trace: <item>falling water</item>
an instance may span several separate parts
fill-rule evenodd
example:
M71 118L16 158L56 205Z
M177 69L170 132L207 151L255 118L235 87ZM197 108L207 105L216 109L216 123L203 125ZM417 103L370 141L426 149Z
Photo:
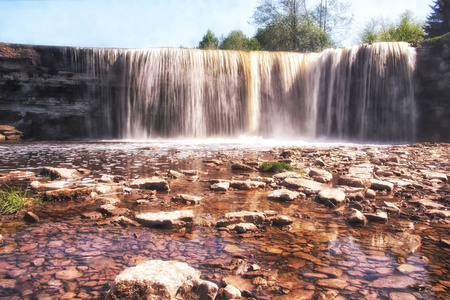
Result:
M416 118L412 80L415 63L415 50L404 43L381 43L340 49L330 49L320 53L250 52L167 48L155 49L111 49L69 48L66 54L80 74L90 74L95 80L90 82L87 96L100 103L96 117L91 121L102 137L136 139L145 139L157 137L179 137L198 138L222 136L235 137L241 135L251 135L275 138L315 138L322 137L339 140L378 141L412 141L415 135L414 128Z

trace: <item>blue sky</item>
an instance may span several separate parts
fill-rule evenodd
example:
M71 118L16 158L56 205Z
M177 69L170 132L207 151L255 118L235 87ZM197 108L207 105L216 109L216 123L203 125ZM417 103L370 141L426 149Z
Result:
M250 37L256 32L256 26L249 23L259 0L0 0L0 42L68 46L138 48L161 47L196 47L209 27L217 36L226 35L232 30L240 29ZM380 16L394 20L406 9L411 10L417 19L425 21L426 17L431 11L432 0L349 0L354 16L354 21L348 37L342 44L346 46L356 43L359 31L367 19ZM316 0L306 0L311 4Z

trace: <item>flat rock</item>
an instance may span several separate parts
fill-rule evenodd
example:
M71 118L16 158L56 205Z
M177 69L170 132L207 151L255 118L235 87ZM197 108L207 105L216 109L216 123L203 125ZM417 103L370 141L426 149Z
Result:
M257 231L257 228L255 224L251 223L239 223L234 226L234 230L238 233L255 232Z
M350 167L348 172L348 176L358 178L370 179L373 175L374 167L372 164L366 163L368 164L362 164Z
M249 171L253 171L256 169L250 165L243 163L234 163L231 168L232 170Z
M369 182L371 181L366 178L359 178L347 176L340 176L337 183L339 185L343 185L353 187L361 187L365 188L366 187L370 187L371 183Z
M230 187L230 183L228 182L219 182L212 184L210 187L211 190L216 191L227 191Z
M173 202L178 202L189 205L195 205L200 203L203 198L202 197L184 194L178 194L170 199Z
M395 275L393 276L383 277L376 280L368 284L370 285L367 286L371 287L385 289L405 289L409 287L409 286L413 286L416 282L417 281L412 278L407 276L399 276Z
M233 224L244 223L251 223L259 225L263 223L266 218L265 214L260 212L242 211L238 212L233 212L227 213L226 212L225 217L218 221L217 226L220 227L225 227Z
M277 189L279 190L274 190L273 192L269 194L268 199L270 200L281 201L279 202L293 201L299 197L300 193L295 191L291 191L286 189Z
M317 197L318 201L330 207L332 207L336 206L345 201L346 194L345 196L345 194L342 190L333 188L331 189L327 189L320 191Z
M314 168L310 168L308 175L316 181L322 182L323 183L327 183L333 180L333 175L329 172L328 171Z
M368 219L366 220L377 222L387 222L388 218L388 214L385 212L384 212L380 211L382 212L370 213L364 213L364 216Z
M329 288L337 289L341 289L341 290L348 286L348 284L346 281L338 279L321 279L316 282L316 285Z
M436 172L426 171L422 171L426 178L430 180L436 179L440 180L444 182L447 182L448 178L446 174L444 173Z
M249 181L232 181L230 182L230 186L235 189L242 190L252 190L265 187L266 183L262 182L254 181L247 180Z
M394 184L390 182L386 181L383 181L375 179L372 179L370 180L371 184L370 188L374 190L386 190L390 192L393 191L394 187Z
M281 185L285 186L289 188L296 189L308 195L315 194L316 194L323 190L331 188L329 184L320 183L315 181L299 178L287 178L282 181Z
M193 212L190 210L181 210L179 211L168 212L146 213L142 213L135 216L136 221L137 221L143 225L149 227L161 227L165 228L182 227L187 225L193 222L194 216Z
M279 173L272 176L273 179L278 180L283 180L287 178L301 178L302 176L301 174L294 172L281 172L283 173Z
M343 273L344 272L340 269L332 267L324 267L316 266L315 271L317 272L326 274L335 278L340 277Z
M132 182L130 186L133 188L143 189L156 190L161 191L165 191L169 190L169 185L167 181L161 178L157 177L153 177L151 178L147 178L137 179Z
M200 281L200 272L199 272L185 263L173 261L152 260L137 265L137 266L125 269L117 276L106 298L107 299L175 299L180 288L187 284L192 286L191 282Z
M76 170L72 169L62 168L58 168L46 167L41 170L40 175L46 176L50 176L51 180L60 179L76 179L82 177L82 174Z
M408 293L393 292L389 294L389 300L416 300L417 298L413 295L409 293Z

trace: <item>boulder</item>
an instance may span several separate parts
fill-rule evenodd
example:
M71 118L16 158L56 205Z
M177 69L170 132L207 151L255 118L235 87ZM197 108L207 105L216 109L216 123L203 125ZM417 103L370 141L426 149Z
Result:
M131 188L146 189L152 190L165 191L169 190L169 185L167 181L161 178L157 177L154 177L150 178L146 178L138 179L134 180L131 184Z
M300 193L298 192L292 191L285 189L277 189L279 190L274 190L273 192L269 194L268 199L270 200L281 201L279 202L293 201L299 197L300 195Z
M345 201L346 194L345 196L345 194L342 190L333 188L331 189L327 189L320 191L317 197L318 202L322 203L330 207L334 207Z
M170 199L173 202L180 202L184 204L191 205L195 205L200 203L200 202L203 198L198 196L194 196L185 194L178 194Z
M242 211L238 212L234 212L226 213L224 217L220 220L218 221L217 226L220 227L225 227L233 224L246 223L251 223L259 225L264 223L263 222L265 221L266 217L264 213L258 212L245 211Z
M135 216L136 221L137 221L143 225L149 227L157 227L166 228L183 227L189 225L193 222L194 216L193 212L190 210L181 210L179 211L168 212L146 213L142 213Z
M223 300L240 299L241 297L241 293L239 289L231 285L228 285L223 289L222 294L222 298Z
M329 184L320 183L315 181L305 179L297 178L287 178L282 181L281 185L285 186L289 188L296 189L308 195L315 194L316 194L323 190L328 189L331 187Z
M185 263L173 261L152 260L139 264L135 267L127 268L118 275L105 299L115 300L122 299L146 299L163 300L181 299L180 294L190 292L186 291L187 287L192 287L191 292L197 297L191 299L200 299L199 292L207 290L202 299L214 299L215 295L211 286L215 284L210 283L202 287L203 282L200 278L200 272L191 267Z

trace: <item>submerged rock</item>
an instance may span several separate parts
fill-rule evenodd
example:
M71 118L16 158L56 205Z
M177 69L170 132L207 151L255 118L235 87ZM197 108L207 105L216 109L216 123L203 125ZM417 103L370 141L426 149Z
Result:
M50 180L61 179L76 179L82 177L82 174L76 170L72 169L62 168L58 168L46 167L41 170L40 175L44 176L48 176L52 179Z
M146 213L142 213L135 216L135 219L140 223L145 226L152 227L161 227L165 228L182 227L189 225L193 222L194 216L193 212L190 210L181 210L179 211L168 212Z
M369 287L379 288L384 289L405 289L409 287L414 285L417 281L412 278L407 276L389 276L387 277L383 277L376 280L370 283L369 282Z
M173 202L180 202L184 204L191 205L195 205L200 203L200 202L203 198L198 196L194 196L185 194L178 194L170 199Z
M232 212L225 214L224 218L221 219L217 224L218 227L225 227L233 224L244 223L262 224L266 218L265 214L260 212L242 211L238 212Z

